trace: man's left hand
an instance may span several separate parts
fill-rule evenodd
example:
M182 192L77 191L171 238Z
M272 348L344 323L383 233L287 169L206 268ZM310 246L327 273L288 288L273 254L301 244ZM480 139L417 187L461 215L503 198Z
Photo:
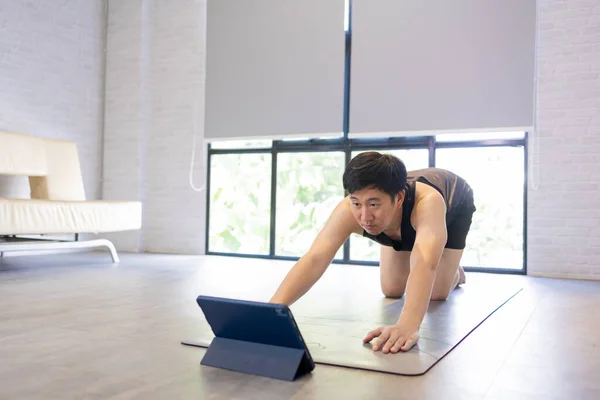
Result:
M396 353L399 351L408 351L416 344L420 336L418 330L405 328L397 324L388 326L380 327L368 333L362 342L367 343L371 342L374 338L378 338L373 346L373 350L377 351L381 350L384 354L389 352Z

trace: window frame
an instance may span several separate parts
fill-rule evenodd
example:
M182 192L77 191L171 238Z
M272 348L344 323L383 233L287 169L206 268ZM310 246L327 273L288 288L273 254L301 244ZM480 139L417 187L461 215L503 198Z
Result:
M466 271L517 274L527 275L527 192L528 170L527 156L528 152L528 132L524 132L523 138L505 139L489 139L458 141L436 141L434 136L419 136L364 139L349 139L346 132L343 137L332 139L316 139L285 141L281 140L274 140L271 147L220 149L214 149L208 144L208 157L206 197L205 254L210 255L245 257L296 261L301 257L295 256L283 256L275 254L277 206L277 165L278 155L286 153L321 152L344 152L346 165L350 160L352 152L364 150L380 150L385 151L419 149L427 149L429 153L429 167L436 167L436 150L444 148L523 147L524 188L523 193L523 261L521 269L508 269L480 266L464 266ZM271 153L271 191L269 251L268 255L221 252L210 250L210 207L211 163L213 155L228 154L255 154L258 153ZM332 263L343 264L374 266L378 266L379 262L375 261L355 260L350 258L350 239L343 244L343 259L333 259Z

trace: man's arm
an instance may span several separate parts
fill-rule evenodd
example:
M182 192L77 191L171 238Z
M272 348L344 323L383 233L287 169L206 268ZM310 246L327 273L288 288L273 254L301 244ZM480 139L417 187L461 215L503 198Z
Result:
M338 250L352 233L357 231L358 226L349 208L348 199L343 199L334 210L324 226L317 236L308 252L302 256L289 272L269 302L283 304L290 306L306 293L320 278L330 264Z
M416 237L410 259L411 272L407 281L406 298L404 307L398 321L399 325L412 329L418 330L425 316L429 303L436 272L447 238L446 219L445 221L446 208L444 200L440 194L436 193L425 198L417 206L412 218L412 222L416 232Z
M447 236L445 217L446 209L444 199L437 193L422 198L415 207L411 221L416 231L416 237L410 260L411 271L408 279L404 306L397 323L391 326L381 327L369 332L363 341L370 342L373 338L379 337L372 349L377 351L381 349L384 353L401 351L408 351L419 339L419 330L428 307L435 277L435 272L445 245Z

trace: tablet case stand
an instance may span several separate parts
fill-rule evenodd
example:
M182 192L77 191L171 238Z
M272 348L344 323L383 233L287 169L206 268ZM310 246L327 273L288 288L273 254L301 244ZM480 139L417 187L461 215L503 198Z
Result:
M292 381L310 371L309 363L303 350L299 349L231 339L215 337L209 346L201 362L202 365L210 366L283 380Z

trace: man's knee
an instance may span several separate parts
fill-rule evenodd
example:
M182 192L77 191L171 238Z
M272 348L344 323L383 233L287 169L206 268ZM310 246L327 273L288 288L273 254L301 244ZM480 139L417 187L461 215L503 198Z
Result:
M385 297L392 298L400 298L404 295L405 291L405 286L403 285L399 285L395 286L391 285L382 285L382 293L383 293Z
M449 292L447 291L437 290L433 290L431 294L430 299L434 301L443 301L447 300L449 296Z

